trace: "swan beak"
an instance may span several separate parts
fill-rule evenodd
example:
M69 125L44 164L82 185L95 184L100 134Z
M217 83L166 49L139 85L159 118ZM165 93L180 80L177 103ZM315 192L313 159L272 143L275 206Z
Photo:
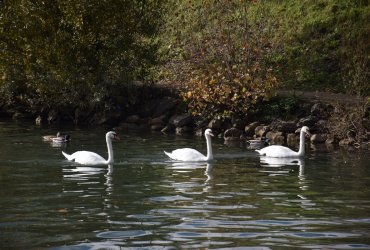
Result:
M214 137L214 134L212 132L208 134L211 136Z
M118 135L114 135L114 139L118 141L120 141L120 137Z

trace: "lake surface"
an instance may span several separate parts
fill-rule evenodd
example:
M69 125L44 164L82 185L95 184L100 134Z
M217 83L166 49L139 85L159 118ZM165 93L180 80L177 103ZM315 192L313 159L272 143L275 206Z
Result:
M292 163L284 161L270 162L262 159L251 149L247 149L244 145L228 146L220 139L212 140L215 159L211 164L188 164L171 162L162 151L183 147L192 147L202 152L206 150L204 138L169 135L158 133L136 133L120 132L121 141L113 143L116 164L110 166L84 167L66 161L61 154L62 149L69 153L79 150L91 150L107 158L104 129L91 129L61 128L72 136L72 141L66 146L55 145L42 141L41 136L47 134L55 134L58 129L46 128L37 128L32 125L1 122L0 130L0 248L7 249L123 249L294 249L298 248L319 249L370 249L370 157L368 151L357 151L314 149L307 145L307 154L304 159Z

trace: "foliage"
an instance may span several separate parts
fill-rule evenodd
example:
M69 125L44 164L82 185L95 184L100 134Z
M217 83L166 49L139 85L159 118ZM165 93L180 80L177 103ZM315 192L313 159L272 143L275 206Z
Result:
M122 0L118 1L108 0L56 1L26 0L4 1L0 6L1 10L0 15L0 72L2 72L0 87L0 92L8 105L34 112L47 112L52 109L58 111L69 111L68 115L76 122L94 112L114 108L119 105L124 106L136 101L135 92L127 91L134 80L143 80L149 74L148 70L155 62L156 43L152 40L160 21L162 1L146 0Z
M274 74L274 70L266 62L274 46L265 34L265 25L262 20L257 27L250 27L248 19L248 8L253 3L241 1L229 1L225 0L219 1L210 0L201 2L193 1L178 1L171 7L175 9L168 15L164 35L171 37L167 41L168 54L166 67L167 73L167 81L174 82L180 86L183 99L188 102L190 110L197 116L210 116L218 115L224 117L235 115L240 115L254 109L254 107L262 101L269 98L271 92L277 85L278 81Z
M264 120L270 122L275 119L279 118L288 120L296 118L298 114L303 112L302 107L299 105L302 101L297 97L292 96L283 98L276 97L272 98L267 102L260 106L256 110L256 115L260 116L259 119Z
M272 63L278 65L278 75L285 87L303 90L338 91L343 92L356 92L363 95L368 95L370 90L368 86L369 76L369 67L368 56L370 51L369 42L369 30L370 8L368 0L354 1L322 0L314 1L303 1L287 0L285 1L259 1L258 5L253 5L251 14L257 16L257 9L264 8L268 14L269 21L266 22L272 32L268 35L273 41L281 44L280 50L275 51Z
M368 0L350 1L329 0L303 1L207 0L201 1L189 0L83 0L79 1L61 0L52 1L32 0L5 0L0 2L0 105L33 113L46 114L51 111L61 112L78 122L96 113L123 109L145 99L136 89L134 82L157 79L170 84L171 88L178 88L181 95L195 115L211 116L219 115L224 117L262 110L260 105L272 95L276 87L310 90L352 92L362 95L369 95L369 30L370 8Z
M336 105L335 111L328 121L328 126L331 133L335 138L351 138L355 141L355 146L359 146L365 141L369 141L370 121L370 101L369 99L362 101L357 103L353 106Z

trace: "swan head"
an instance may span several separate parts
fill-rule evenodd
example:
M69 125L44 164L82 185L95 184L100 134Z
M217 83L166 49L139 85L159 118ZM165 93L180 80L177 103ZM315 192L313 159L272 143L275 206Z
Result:
M213 134L211 129L206 129L204 134L206 135L204 136L214 136L214 134Z
M310 136L311 134L308 127L307 126L303 126L301 129L301 131L303 131L306 135Z
M107 138L111 138L110 139L119 141L120 139L117 133L113 131L111 131L107 133L106 136Z

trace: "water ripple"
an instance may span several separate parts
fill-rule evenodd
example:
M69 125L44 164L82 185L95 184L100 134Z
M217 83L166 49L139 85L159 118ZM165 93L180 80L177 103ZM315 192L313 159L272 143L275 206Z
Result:
M110 239L118 239L133 238L140 237L148 235L151 235L152 233L151 231L141 230L126 230L124 231L110 231L102 232L97 234L97 237L101 238Z

